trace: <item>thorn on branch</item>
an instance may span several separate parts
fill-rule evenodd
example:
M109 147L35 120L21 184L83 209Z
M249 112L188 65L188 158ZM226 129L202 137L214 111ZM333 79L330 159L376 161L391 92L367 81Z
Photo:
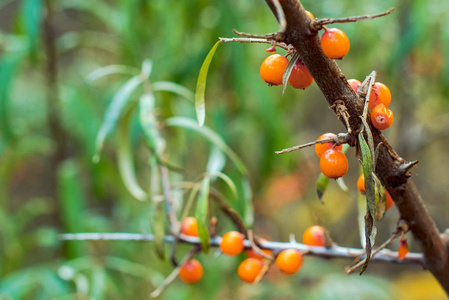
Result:
M337 136L326 139L318 140L304 144L295 146L278 151L274 152L277 154L282 154L295 151L298 150L308 147L313 146L318 143L323 144L331 142L338 146L346 143L350 143L351 139L351 136L347 133L339 133Z
M334 110L336 114L339 119L343 119L345 123L349 135L353 135L353 131L350 125L349 120L350 116L346 107L343 100L338 100L333 103L333 105L329 108Z
M338 23L349 23L364 20L372 19L385 16L389 14L395 10L395 8L394 7L384 12L372 15L367 15L357 16L342 18L330 18L316 19L312 22L312 26L311 24L313 30L318 31L322 29L324 25Z
M411 169L417 165L419 161L417 160L414 161L403 163L398 167L398 176L402 176L409 177L411 176Z

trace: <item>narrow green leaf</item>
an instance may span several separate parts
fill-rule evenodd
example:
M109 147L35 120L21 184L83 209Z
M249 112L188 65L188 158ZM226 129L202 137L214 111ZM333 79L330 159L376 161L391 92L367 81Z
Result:
M193 92L181 85L177 84L173 82L165 81L160 81L152 83L151 87L154 92L159 91L164 91L173 93L183 97L188 100L192 102L194 102L194 97L195 97Z
M132 196L138 200L143 201L147 199L147 193L142 189L138 183L136 175L133 154L131 147L131 143L129 135L129 130L131 126L131 122L135 106L127 111L120 121L118 128L118 141L119 141L117 150L118 166L119 172L123 182L125 186Z
M207 176L205 176L202 181L201 185L200 192L197 202L195 214L198 224L198 233L202 248L203 252L208 253L210 247L209 224L208 219L209 221L209 200L210 182L210 178Z
M241 181L243 193L244 205L245 203L244 218L245 225L248 229L252 227L254 223L254 215L253 196L251 186L249 180L246 176L244 176Z
M40 38L41 25L42 21L42 0L23 0L22 3L22 18L26 32L26 37L28 38L28 42L29 52L34 60L37 58L37 50L38 42Z
M195 183L193 187L190 192L189 197L188 197L183 209L181 216L181 220L184 220L189 214L191 208L196 198L196 196L200 190L201 186L199 183Z
M152 69L153 65L151 60L147 59L145 59L142 64L141 73L144 78L148 78L150 76Z
M367 206L366 201L366 196L359 192L357 192L357 218L359 230L360 240L360 244L362 248L365 248L366 246L365 225L365 221L366 209Z
M161 192L160 171L158 165L157 160L155 156L151 156L149 160L151 175L150 188L151 186L152 212L150 218L150 224L152 225L153 233L155 236L155 240L154 242L156 253L161 259L165 258L164 244L165 230L165 220L164 216L165 210L164 211L165 206L163 202L163 198L160 196Z
M234 199L238 199L238 194L236 186L233 180L227 175L221 172L214 172L212 173L208 173L208 175L212 178L216 176L224 181L231 191L234 198Z
M92 286L92 287L89 294L90 298L93 299L100 300L105 298L105 292L107 291L106 284L106 280L107 274L105 270L98 265L96 265L92 270L91 280Z
M373 174L373 178L375 182L376 203L376 210L375 221L379 221L383 218L386 211L386 200L385 189L382 185L380 181L374 173Z
M110 134L114 129L122 111L129 99L134 90L142 83L143 78L139 75L137 75L128 80L117 92L114 96L106 111L103 122L97 135L96 142L96 151L93 160L94 162L98 162L100 158L100 154L105 140L108 134Z
M375 186L373 177L372 166L372 159L371 152L368 145L365 140L361 132L359 135L359 141L361 152L362 162L362 166L365 179L365 186L367 202L368 208L373 217L376 213L376 205Z
M322 173L320 173L320 175L317 181L317 194L319 199L322 204L324 204L324 202L322 199L323 195L326 190L329 183L329 178L327 177Z
M210 64L213 57L217 49L221 42L222 41L217 41L210 51L203 63L199 74L196 88L195 99L195 107L199 126L203 126L205 121L205 91L207 75Z
M168 126L172 126L179 127L192 130L199 133L226 154L236 166L239 171L245 176L248 172L246 168L243 163L233 150L226 144L222 138L209 128L205 126L201 127L193 120L189 118L183 117L173 117L166 120L165 124Z
M282 93L282 97L284 97L284 94L287 86L288 80L294 67L296 63L299 58L299 55L296 51L295 53L289 62L285 70L284 71L282 80L283 88Z
M158 158L161 157L163 151L165 147L165 140L160 136L157 128L157 124L154 112L155 103L155 99L153 94L144 94L140 97L139 104L139 121L145 136L148 144L151 150L156 154Z
M87 75L86 80L89 82L97 81L96 80L109 75L118 74L123 74L128 75L135 76L139 73L138 69L130 66L124 65L109 65L107 66L98 68Z

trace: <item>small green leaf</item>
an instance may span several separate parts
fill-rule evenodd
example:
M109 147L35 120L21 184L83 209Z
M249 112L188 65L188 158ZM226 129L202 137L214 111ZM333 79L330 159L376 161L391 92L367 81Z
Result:
M289 62L285 70L284 71L282 80L283 88L282 93L282 97L284 97L284 94L287 86L288 80L294 67L296 63L299 58L299 55L296 51L295 53Z
M107 66L98 68L93 71L87 75L86 80L89 82L97 81L96 80L109 75L118 74L122 74L135 76L139 73L138 69L130 66L124 65L109 65Z
M145 136L148 144L151 150L160 158L165 147L165 141L159 134L157 127L155 115L154 116L155 99L153 94L148 94L146 93L141 96L139 100L139 121Z
M120 175L125 186L132 196L138 200L143 201L147 199L147 194L140 186L137 181L133 156L133 152L131 148L131 143L129 135L129 129L131 125L131 121L135 107L128 110L121 120L118 129L118 139L119 141L117 150L118 160L118 167Z
M151 175L151 179L150 183L152 204L152 212L150 218L150 223L152 227L155 238L155 247L156 253L161 259L165 258L164 244L165 230L164 228L165 224L163 199L160 195L161 193L160 176L160 172L158 166L157 161L155 156L151 156L149 160Z
M207 176L205 176L202 181L201 185L200 192L197 202L195 214L198 224L198 233L201 245L203 252L208 253L210 247L209 224L208 219L209 221L209 200L210 182L210 178Z
M209 128L205 126L201 127L193 120L189 118L183 117L173 117L166 120L165 123L168 126L173 126L193 130L198 133L199 133L226 154L236 166L239 171L245 176L248 172L246 168L243 163L233 150L224 142L222 138Z
M209 67L212 59L217 49L221 42L222 41L217 41L210 51L203 63L199 74L196 88L195 99L195 107L197 116L198 124L203 127L205 120L205 93L206 81Z
M154 92L159 91L164 91L173 93L183 97L190 101L194 102L194 97L195 97L193 92L181 85L177 84L173 82L165 81L160 81L152 83L151 87Z
M100 154L105 140L108 134L110 134L114 129L123 109L128 102L129 98L133 92L142 82L143 78L139 75L137 75L128 80L117 92L114 96L106 111L103 122L97 135L96 142L96 151L93 160L94 162L98 162L100 158Z
M329 178L327 177L322 173L320 173L320 175L317 181L317 194L320 201L324 204L324 202L322 199L323 195L326 190L329 183Z

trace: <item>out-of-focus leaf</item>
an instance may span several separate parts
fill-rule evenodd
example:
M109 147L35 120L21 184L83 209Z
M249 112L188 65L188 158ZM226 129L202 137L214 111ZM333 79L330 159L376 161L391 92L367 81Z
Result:
M198 122L199 126L203 126L205 121L205 91L207 75L210 64L213 57L217 49L221 42L222 41L217 41L210 51L203 63L198 77L195 95L195 108Z
M206 166L207 173L211 174L217 172L221 172L223 169L226 163L226 158L221 150L220 150L215 146L213 147L212 147L208 162L207 167ZM210 177L213 181L214 177L214 176Z
M68 233L79 232L83 232L83 222L80 221L85 219L84 211L85 201L82 189L78 166L74 161L70 160L61 164L58 170L58 192L60 203L62 220L64 227L64 231ZM65 243L69 257L79 257L82 253L82 242L76 241L66 241Z
M108 269L114 270L122 273L140 278L144 278L144 279L148 278L154 274L160 274L156 270L147 267L137 263L132 262L127 260L120 257L108 256L103 258L105 265Z
M209 221L209 202L210 180L210 176L205 176L202 181L200 191L198 198L196 207L195 216L197 220L198 226L198 233L201 244L201 249L202 247L203 252L208 253L210 248L209 224L208 219Z
M189 214L191 208L196 198L196 196L200 190L201 186L199 183L196 183L192 188L188 197L181 215L181 220L184 220Z
M138 200L143 201L147 199L147 193L142 189L137 181L135 170L134 161L131 147L131 143L129 135L129 130L131 123L132 117L135 110L135 105L133 108L129 109L126 113L121 119L118 128L118 141L119 141L117 150L118 162L118 167L120 175L125 186L132 196Z
M234 199L237 199L238 197L237 189L235 184L233 180L227 175L221 172L214 172L212 173L208 173L208 174L211 178L216 177L221 178L227 185L231 191L234 197Z
M385 189L382 185L380 181L374 173L373 172L373 177L375 185L376 207L375 221L380 221L383 217L386 211L386 202Z
M93 299L100 300L105 298L105 292L107 291L106 284L106 280L107 274L105 270L99 266L95 266L92 271L91 281L90 298Z
M101 127L97 135L96 142L96 152L93 159L94 162L98 162L100 158L100 154L105 140L108 134L114 129L123 109L127 103L131 95L136 88L142 83L143 79L142 75L137 75L128 80L117 92L114 96L106 111Z
M317 194L320 201L324 204L324 202L322 199L323 195L326 190L329 183L329 178L327 177L322 173L320 173L320 175L317 181Z
M147 59L145 59L142 63L141 71L141 75L145 78L148 78L150 76L152 69L153 65L151 60Z
M30 53L33 59L37 58L37 47L38 41L40 37L40 32L42 20L41 21L42 15L42 0L23 0L22 3L22 18L26 32L26 35L28 39Z
M9 274L5 277L1 279L0 284L0 297L4 297L6 299L23 299L31 290L37 286L36 280L39 276L38 268L32 267L20 270L16 272Z
M124 65L110 65L96 69L87 75L86 79L90 82L96 81L96 80L109 75L118 74L122 74L134 76L139 73L138 69L130 66Z
M222 138L213 131L206 126L200 127L196 122L189 118L183 117L173 117L166 120L165 124L168 126L174 126L192 130L199 133L226 154L233 162L236 166L239 171L245 176L248 172L246 168L243 163L233 150L224 142Z
M160 158L161 155L165 147L165 140L160 136L157 128L156 119L154 115L155 99L153 94L149 94L145 93L140 97L139 104L139 121L145 136L148 144L152 151Z
M295 53L289 62L285 70L284 71L282 80L283 88L282 93L282 97L284 97L284 94L287 86L288 80L294 67L296 63L299 58L299 55L296 51Z
M336 179L337 183L341 190L343 190L345 192L349 192L349 189L345 183L344 179L341 177Z
M245 205L244 218L245 225L247 228L251 228L253 226L254 222L254 210L252 192L251 186L248 178L244 176L241 181L243 193L243 197Z
M160 81L152 83L151 87L154 92L159 91L164 91L173 93L183 97L190 101L194 102L194 93L188 89L183 86L173 82L165 81Z
M20 51L15 51L8 55L4 55L0 61L0 123L0 128L3 136L6 141L9 141L13 139L13 132L11 128L9 110L9 87L15 72L17 68L19 63L22 59L25 53L26 52Z

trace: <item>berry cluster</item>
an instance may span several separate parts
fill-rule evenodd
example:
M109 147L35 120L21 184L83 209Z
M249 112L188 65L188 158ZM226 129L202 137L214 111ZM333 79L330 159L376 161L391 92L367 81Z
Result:
M379 82L375 82L373 86L370 94L368 106L372 109L370 116L371 116L371 121L374 127L380 130L388 129L392 124L394 119L393 113L388 107L391 102L391 93L388 87L384 84ZM354 91L357 93L360 86L361 86L361 82L356 79L349 79L348 82Z
M252 249L246 249L247 258L240 263L237 270L237 273L241 280L248 283L254 283L261 274L264 264L265 257L258 254ZM278 253L275 257L275 264L281 271L287 274L294 274L301 268L303 261L303 256L300 251L293 249L287 249ZM244 235L236 231L230 231L223 235L219 246L222 253L229 256L235 256L240 254L244 249ZM181 266L179 276L184 282L191 284L198 282L203 277L203 269L201 263L194 259L191 259ZM311 246L316 246L325 247L325 231L323 227L319 226L311 226L303 233L303 244ZM197 223L195 217L189 217L184 220L181 228L181 232L186 235L194 236L198 236ZM272 256L273 252L267 249L260 249L267 256Z

